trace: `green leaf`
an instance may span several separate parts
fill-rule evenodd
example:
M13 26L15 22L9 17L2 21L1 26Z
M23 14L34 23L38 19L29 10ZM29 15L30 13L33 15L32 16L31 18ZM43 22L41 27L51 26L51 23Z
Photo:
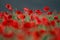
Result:
M4 40L2 36L0 36L0 40Z
M16 19L16 15L15 17L13 14L12 19Z
M60 19L60 15L58 15L58 19Z
M29 23L30 19L29 16L26 16L25 21L28 21Z
M14 11L12 14L12 19L16 20L17 18L16 14L15 13Z
M0 23L1 22L4 20L0 19Z
M47 40L49 36L50 35L45 35L43 38L43 40Z
M48 20L51 20L49 21L54 20L54 16L53 15L51 16L47 16Z

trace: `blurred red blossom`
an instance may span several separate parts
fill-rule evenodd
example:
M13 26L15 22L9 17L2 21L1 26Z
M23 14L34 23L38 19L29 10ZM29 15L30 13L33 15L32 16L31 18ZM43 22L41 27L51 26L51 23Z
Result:
M11 5L12 4L6 4L5 6L8 10L12 11L13 9Z

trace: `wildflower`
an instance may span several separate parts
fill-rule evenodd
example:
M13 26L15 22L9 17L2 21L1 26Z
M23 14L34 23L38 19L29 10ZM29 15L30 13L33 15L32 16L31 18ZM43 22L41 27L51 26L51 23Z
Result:
M42 34L46 33L46 31L42 29L40 30L40 34Z
M57 34L56 40L60 40L60 33L58 36Z
M40 33L38 31L34 31L33 34L34 38L39 38L40 37Z
M29 28L27 29L31 28L31 23L29 22L27 22L23 24L24 29L25 28Z
M24 14L20 14L16 17L18 17L18 19L24 19L25 17L25 15Z
M32 28L35 27L36 23L35 25L35 22L31 21L33 22L30 22Z
M52 12L48 12L48 15L52 15Z
M50 31L53 35L57 35L56 36L60 34L60 28L56 28L58 27L54 28Z
M34 12L31 10L29 10L28 13L30 15Z
M60 23L60 20L58 18L57 22Z
M2 34L5 28L1 23L0 26L0 34Z
M6 26L7 25L8 25L7 19L6 21L5 19L2 23L2 25Z
M48 11L50 10L49 6L46 6L42 9L47 12Z
M12 15L8 15L8 19L11 19L12 17Z
M24 35L20 34L17 35L18 40L24 40Z
M54 20L55 18L57 21L58 17L59 16L54 16Z
M6 4L5 6L8 10L12 11L13 9L11 5L12 4Z
M8 18L8 12L3 12L3 16L4 20L7 20Z
M55 30L50 30L50 34L52 35L56 35L56 34Z
M25 7L24 10L26 12L30 11L28 10L30 9Z
M45 17L43 17L42 20L42 24L46 25L47 23L48 25L48 19Z
M23 13L19 10L16 10L16 14L21 14Z
M43 13L39 10L35 10L36 13L40 15Z
M37 24L41 24L41 20L37 17L35 17L36 21Z
M3 36L3 37L8 38L12 38L14 34L13 32L5 33L4 31Z
M19 25L17 21L13 20L12 21L11 19L10 24L14 29L19 29Z
M52 26L56 26L54 25L56 24L54 20L53 20L51 21L50 21Z
M34 16L32 14L30 17L30 20L34 20Z

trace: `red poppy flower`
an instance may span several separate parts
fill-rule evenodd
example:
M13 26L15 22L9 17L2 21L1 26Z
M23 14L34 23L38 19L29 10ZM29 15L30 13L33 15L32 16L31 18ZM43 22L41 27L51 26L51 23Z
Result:
M37 24L41 24L41 20L37 17L35 17L36 21Z
M23 24L23 27L26 28L31 28L31 23L29 22L27 22Z
M56 24L57 23L53 20L51 21L50 21L52 26L55 26Z
M40 15L42 14L41 10L35 10L36 13Z
M48 20L46 17L43 17L42 20L42 24L46 25L46 23L47 25L49 21Z
M59 34L56 38L56 40L60 40L60 36Z
M14 34L15 33L11 32L9 33L3 33L3 37L8 38L12 38Z
M24 35L20 34L17 35L18 40L24 40Z
M16 10L16 14L21 14L23 13L19 10Z
M35 22L30 22L32 28L35 27L36 23L35 25Z
M19 29L19 25L17 21L13 20L10 20L10 24L13 28L18 29Z
M18 17L18 19L24 19L25 17L25 15L23 14L19 14Z
M8 10L12 11L13 10L11 4L6 4L5 6Z
M49 32L53 35L57 35L55 36L60 35L60 29L56 27L57 28L54 28Z
M29 11L29 8L24 8L24 11L27 12Z
M47 22L49 20L45 17L43 17L42 20L43 22Z
M28 13L30 15L34 12L31 10L29 10Z
M34 20L34 16L32 14L30 17L30 20Z
M54 16L54 20L55 18L57 21L58 17L59 16Z
M7 19L6 21L5 19L2 23L2 25L6 26L7 25L8 25Z
M1 23L0 26L0 34L2 34L5 28Z
M6 21L8 18L8 14L9 16L8 12L3 12L3 17Z
M8 15L8 19L11 19L12 17L12 15Z
M51 25L50 22L46 22L45 26L48 27L52 26Z
M52 15L52 12L48 12L48 15Z
M47 12L48 11L50 10L49 6L46 6L42 9Z
M46 31L42 29L40 30L40 34L42 34L46 33Z
M60 23L60 20L58 18L57 22Z
M50 30L50 34L52 35L56 35L56 34L55 30Z
M41 37L40 33L38 31L34 31L32 34L32 35L34 38L34 39L38 38L37 39Z

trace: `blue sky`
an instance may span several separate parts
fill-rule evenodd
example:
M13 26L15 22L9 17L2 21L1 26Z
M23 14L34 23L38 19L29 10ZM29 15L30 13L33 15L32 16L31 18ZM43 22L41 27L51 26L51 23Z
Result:
M55 10L60 10L60 0L0 0L0 11L6 11L7 9L3 6L7 3L10 3L13 7L14 9L18 8L17 9L21 10L25 7L27 7L34 10L35 9L41 9L45 6L50 6L50 7L52 10L57 9Z

